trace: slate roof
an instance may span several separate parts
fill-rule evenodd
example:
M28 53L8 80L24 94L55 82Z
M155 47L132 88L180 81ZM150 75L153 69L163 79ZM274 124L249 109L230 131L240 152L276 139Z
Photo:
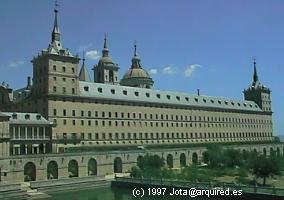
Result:
M163 91L151 89L131 87L124 86L118 85L112 85L99 83L85 82L79 81L80 92L80 96L84 97L100 99L112 100L129 101L145 103L153 103L185 106L214 108L225 109L239 110L246 111L252 111L263 112L259 106L253 101L233 100L228 98L220 97L216 97L201 95L177 92L167 91Z

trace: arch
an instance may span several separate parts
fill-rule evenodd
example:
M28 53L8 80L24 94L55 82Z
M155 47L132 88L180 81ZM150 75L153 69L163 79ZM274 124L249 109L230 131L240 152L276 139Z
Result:
M263 154L265 158L267 155L267 153L266 148L263 148Z
M123 169L122 160L120 157L116 157L114 160L114 166L113 164L114 172L115 173L122 173Z
M74 177L78 177L78 162L75 160L70 160L68 164L68 170L69 176L70 178Z
M47 165L47 179L58 179L58 165L56 161L50 161Z
M96 159L92 158L88 161L88 176L98 175L97 174L97 163Z
M185 167L186 165L186 157L185 153L181 153L180 156L180 167Z
M277 149L276 153L277 157L280 157L281 156L280 149L278 146Z
M143 156L141 155L140 154L137 158L137 166L141 168L142 168L142 167L143 163L142 165L143 161Z
M24 180L25 182L30 181L35 181L36 179L36 167L34 163L33 162L29 162L25 164L24 167Z
M270 148L270 156L274 156L275 154L274 150L271 146Z
M173 168L173 158L172 154L168 154L167 156L167 160L166 161L167 165L169 168Z
M114 74L112 70L109 70L109 82L114 82Z
M209 160L209 156L208 151L204 151L202 154L202 162L208 164Z
M192 155L192 163L194 164L198 164L198 156L196 152L195 151Z

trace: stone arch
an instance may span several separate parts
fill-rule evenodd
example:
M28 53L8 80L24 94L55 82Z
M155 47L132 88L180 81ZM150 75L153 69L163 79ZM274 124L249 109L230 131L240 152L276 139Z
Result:
M192 157L192 163L194 164L198 164L198 156L196 152L193 152Z
M70 160L68 164L68 170L69 176L70 178L74 177L78 177L79 176L78 169L78 162L75 160Z
M208 164L209 160L209 156L208 151L204 151L202 154L202 162Z
M47 179L58 179L58 165L56 161L50 161L47 165Z
M34 163L33 162L29 162L25 164L24 167L24 180L25 182L30 181L36 181L36 167Z
M114 166L113 164L114 173L122 173L123 171L122 159L120 157L116 157L114 160Z
M276 152L277 157L280 157L281 156L280 149L278 146Z
M267 153L266 148L263 148L263 154L265 158L267 155Z
M169 168L173 168L173 158L172 154L168 154L167 156L167 160L166 161L167 165Z
M271 146L270 148L270 156L274 156L275 154L274 150Z
M140 167L141 167L142 162L143 160L143 156L141 155L140 154L137 158L137 166Z
M186 157L185 153L181 153L180 156L180 167L185 167L186 165Z
M98 175L97 174L97 163L96 159L92 158L90 160L89 158L88 165L88 176Z

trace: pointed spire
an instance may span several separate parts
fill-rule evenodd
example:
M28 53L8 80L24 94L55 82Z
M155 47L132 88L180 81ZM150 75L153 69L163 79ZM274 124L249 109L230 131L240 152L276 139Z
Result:
M137 55L137 44L135 40L134 42L134 57L138 56Z
M137 53L137 43L135 40L134 45L134 57L132 59L132 64L131 68L142 68L140 63L140 59Z
M254 56L254 63L253 61L254 66L254 70L253 79L253 83L255 83L259 81L259 80L256 67L256 59Z
M57 1L57 0L55 2L55 7L54 12L55 14L54 25L52 33L52 42L56 41L60 41L60 30L58 24L58 9L59 5Z
M107 46L107 35L105 32L104 43L104 47L102 52L103 56L104 57L108 57L109 55L109 50Z
M85 51L83 51L82 67L81 67L79 75L79 80L82 81L91 82L90 76L87 68L85 65Z

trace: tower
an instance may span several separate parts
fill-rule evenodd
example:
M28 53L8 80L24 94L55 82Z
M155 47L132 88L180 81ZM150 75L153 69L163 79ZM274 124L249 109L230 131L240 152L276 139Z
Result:
M54 10L55 19L54 17L54 24L51 36L51 42L47 49L42 50L42 52L32 59L33 67L33 77L32 96L35 97L43 97L41 96L60 94L74 95L78 94L78 66L80 58L77 56L73 56L69 50L64 48L61 39L61 34L58 21L58 14L57 3Z
M105 34L104 43L104 47L102 51L102 56L99 61L97 65L95 65L93 69L94 71L94 82L100 83L115 84L119 84L118 70L119 70L118 64L114 63L114 62L110 56L109 54L109 50L107 46L107 38Z
M254 66L253 81L251 85L250 85L248 89L244 90L244 96L245 100L248 100L253 101L265 112L272 112L271 105L271 93L270 89L262 84L261 83L259 80L259 78L257 72L256 64L256 60L254 58L254 63L253 61Z

